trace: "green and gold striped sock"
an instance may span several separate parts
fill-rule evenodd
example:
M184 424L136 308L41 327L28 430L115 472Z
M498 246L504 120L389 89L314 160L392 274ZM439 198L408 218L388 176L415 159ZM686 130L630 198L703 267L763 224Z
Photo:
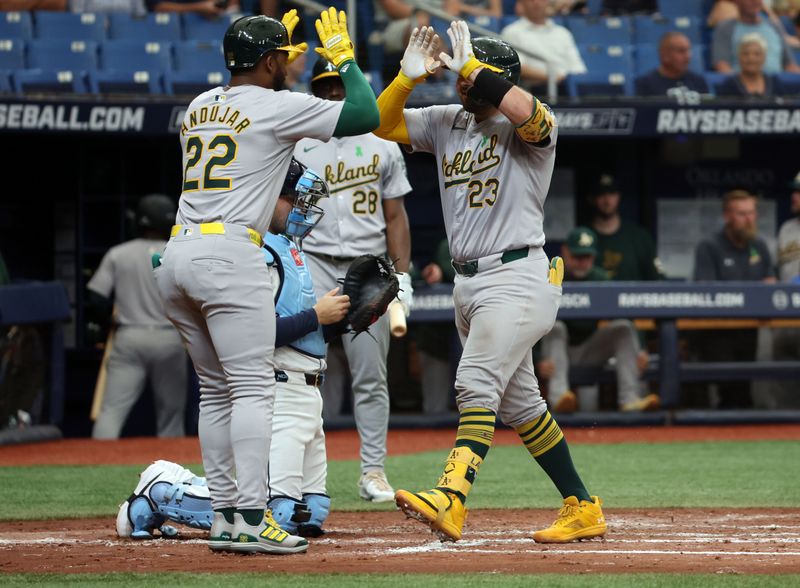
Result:
M471 488L478 471L492 444L496 421L496 414L491 410L480 408L468 408L461 411L455 446L449 455L445 465L444 472L437 483L436 488L453 493L464 503Z
M571 496L576 496L578 500L592 500L574 466L566 440L558 424L549 412L545 413L532 421L515 428L529 452L550 478L564 498Z

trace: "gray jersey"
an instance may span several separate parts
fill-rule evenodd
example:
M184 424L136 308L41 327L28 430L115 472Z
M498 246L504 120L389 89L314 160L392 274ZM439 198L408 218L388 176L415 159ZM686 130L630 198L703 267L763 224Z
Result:
M180 133L184 172L183 187L176 222L182 224L221 222L247 226L262 234L266 232L297 141L306 136L327 140L332 136L344 103L324 100L309 95L286 91L279 92L252 85L243 85L225 89L218 87L197 96L188 107Z
M304 250L313 253L321 253L338 257L356 257L368 252L379 254L386 253L386 225L381 202L385 200L401 197L411 191L403 156L397 144L379 138L371 134L353 137L335 138L325 143L312 139L305 139L297 143L294 154L296 159L323 177L329 185L330 197L319 202L326 214L303 243Z
M795 218L787 221L781 226L778 235L778 266L779 276L782 281L792 281L800 276L800 218Z
M436 159L444 220L452 258L459 261L469 260L528 246L542 246L545 242L543 227L543 209L554 165L558 126L553 127L548 146L538 147L527 143L517 136L514 124L500 113L478 124L459 104L404 110L409 137L414 150L433 153Z
M166 241L146 239L135 239L111 248L103 258L99 267L86 287L102 296L109 298L114 294L116 311L116 322L121 325L130 326L170 326L154 279L151 259L154 253L161 253L166 245Z

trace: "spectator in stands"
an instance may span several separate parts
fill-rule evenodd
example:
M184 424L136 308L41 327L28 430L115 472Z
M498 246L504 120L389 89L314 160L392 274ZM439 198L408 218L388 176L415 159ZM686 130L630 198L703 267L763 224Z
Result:
M767 48L766 42L756 33L749 33L741 38L737 50L739 66L739 72L730 76L721 83L716 86L716 95L722 97L760 98L781 95L784 93L779 79L774 75L764 74L764 66L766 58Z
M791 210L792 218L784 222L781 226L778 233L778 277L783 282L800 283L800 171L789 185L791 191ZM800 328L782 328L773 330L773 356L775 360L800 360ZM775 399L775 408L800 408L800 393L798 393L798 381L785 380L780 383Z
M522 15L519 19L503 29L500 35L515 47L520 55L521 69L521 80L525 83L537 86L545 84L548 79L548 72L552 70L558 82L562 82L568 74L582 74L587 70L578 50L571 32L564 27L555 23L547 16L548 0L519 0L517 4L521 8Z
M729 73L739 69L737 50L742 37L751 33L757 33L766 43L766 59L763 71L769 75L785 71L800 72L800 68L795 62L790 48L784 37L784 30L762 12L763 0L736 0L739 12L739 19L730 19L719 23L714 30L712 44L712 62L717 72Z
M641 379L641 375L648 362L647 352L641 350L637 333L631 321L623 319L612 320L607 325L599 326L597 320L557 320L552 330L542 340L540 370L545 362L552 362L552 375L549 382L548 400L554 412L573 412L578 408L577 395L569 388L569 365L584 367L599 367L614 356L617 376L618 393L617 398L619 409L626 412L658 409L660 405L660 398L654 394L642 395L645 386ZM577 227L571 231L561 249L565 270L565 281L606 281L610 278L604 270L594 265L597 250L596 246L597 238L591 228Z
M621 195L616 182L611 175L602 174L592 192L590 202L594 209L592 227L597 234L597 265L604 269L611 280L658 280L663 279L652 236L643 228L631 222L622 220L619 211Z
M769 251L765 242L757 236L757 197L746 190L737 189L726 193L723 198L723 213L724 227L709 238L699 243L695 251L694 281L752 281L775 282L775 275ZM702 361L755 361L757 345L757 331L753 329L727 329L723 331L698 332L695 336L697 352ZM718 386L719 408L752 408L749 382L720 382Z
M692 49L690 40L686 35L675 31L666 33L660 38L659 49L659 67L636 79L635 83L637 96L662 96L666 95L681 98L688 92L703 94L708 94L709 90L704 77L700 74L689 70Z
M550 15L558 15L581 14L588 12L588 3L584 0L552 0L550 7Z
M658 9L657 0L603 0L601 14L615 16L619 15L636 14L651 14L657 12Z
M146 0L148 9L153 12L192 13L198 13L210 19L218 18L224 14L231 14L240 12L239 4L239 0Z
M500 19L503 15L502 8L502 0L443 0L442 5L444 11L456 17L466 18L472 16L487 16Z
M450 363L450 345L455 335L453 323L446 325L440 323L425 323L412 326L420 363L423 410L424 414L439 414L449 410L450 391L453 385ZM439 242L434 259L422 269L420 277L430 286L443 283L453 283L455 274L451 261L447 238Z
M794 30L789 30L781 20L780 15L787 15L793 20L797 19L798 10L800 7L798 0L773 0L773 6L769 6L765 1L763 8L765 13L776 26L781 33L787 44L791 47L800 47L800 38L797 37ZM712 9L707 19L707 24L710 28L714 28L718 24L726 20L739 18L739 10L735 0L717 0Z
M707 18L706 24L710 28L714 28L718 24L727 20L739 18L739 12L736 0L716 0Z
M376 27L382 29L381 38L386 53L402 53L407 45L410 32L414 27L428 26L431 21L428 14L401 0L373 0Z

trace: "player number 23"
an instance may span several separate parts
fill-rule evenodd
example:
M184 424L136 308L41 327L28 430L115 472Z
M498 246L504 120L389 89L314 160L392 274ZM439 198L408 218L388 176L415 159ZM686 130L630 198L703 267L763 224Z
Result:
M367 192L359 190L353 193L353 213L358 215L375 214L377 210L378 196L376 192L371 190Z
M208 144L208 150L212 155L203 167L202 190L227 190L231 188L231 178L225 177L216 177L212 175L215 167L226 167L235 159L237 152L237 142L229 135L215 135ZM201 179L189 179L190 171L199 163L203 156L204 146L202 139L198 136L190 136L186 144L186 151L188 158L185 165L183 187L184 192L199 190Z
M495 178L490 178L484 181L480 180L472 180L468 185L468 198L469 208L482 208L485 206L492 207L496 201L499 187L499 181Z

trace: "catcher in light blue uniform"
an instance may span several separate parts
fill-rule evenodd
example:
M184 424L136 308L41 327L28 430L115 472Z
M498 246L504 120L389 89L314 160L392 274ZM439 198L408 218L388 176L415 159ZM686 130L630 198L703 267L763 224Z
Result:
M324 180L293 159L263 247L266 261L273 269L276 315L275 370L277 389L269 465L269 504L275 521L288 533L319 537L331 505L326 492L326 461L325 440L322 428L322 399L319 391L325 367L327 325L339 324L349 308L349 297L336 295L338 288L317 299L301 248L302 241L324 214L315 203L329 194ZM133 494L119 509L116 532L121 536L143 539L152 538L154 529L160 529L162 535L174 536L178 530L164 523L168 521L203 529L211 529L213 513L205 481L180 465L158 460L144 471Z

